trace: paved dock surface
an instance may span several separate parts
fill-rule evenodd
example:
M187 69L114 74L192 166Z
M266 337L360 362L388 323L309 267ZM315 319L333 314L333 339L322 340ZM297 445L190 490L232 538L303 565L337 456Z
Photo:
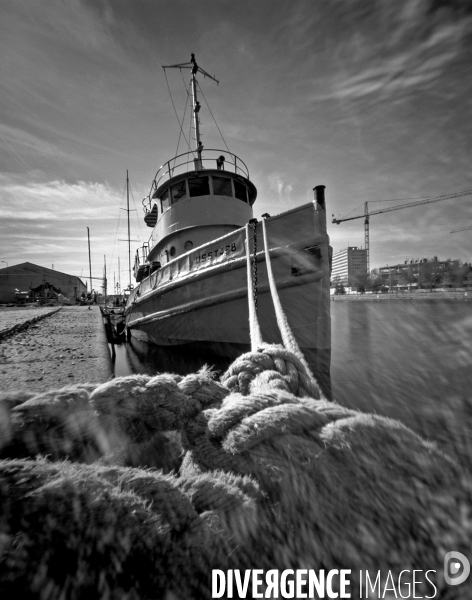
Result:
M0 332L8 326L30 320L42 312L54 313L0 340L0 392L23 390L41 392L79 382L103 382L113 376L113 370L109 350L99 307L63 306L58 312L56 308L32 309L0 309Z

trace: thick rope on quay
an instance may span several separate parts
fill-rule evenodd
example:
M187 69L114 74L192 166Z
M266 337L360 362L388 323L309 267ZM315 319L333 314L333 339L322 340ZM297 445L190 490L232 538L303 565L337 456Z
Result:
M182 490L175 478L155 472L66 463L49 463L45 461L11 460L0 461L1 543L0 591L3 598L23 597L48 599L93 597L142 599L164 597L167 591L181 598L210 597L208 574L213 565L224 567L227 555L236 550L235 538L225 529L225 509L200 511L192 501L191 495ZM230 497L234 489L217 480L224 496ZM238 488L236 503L251 503ZM228 502L228 507L233 508L235 503Z
M214 380L214 374L209 368L203 368L197 373L186 376L163 374L153 377L145 375L135 375L111 380L103 384L79 384L33 396L4 393L0 400L0 458L11 457L19 458L34 457L38 454L48 456L54 460L66 459L88 463L100 459L105 464L118 464L122 466L143 466L159 468L169 471L180 466L182 449L179 432L183 430L185 423L195 417L206 407L218 405L223 397L230 393L226 387Z
M103 421L127 434L134 442L143 442L159 431L181 431L186 423L198 415L205 408L218 404L230 391L214 380L212 372L208 368L204 368L197 373L183 377L176 375L164 374L153 377L142 375L136 375L112 380L97 387L90 396L90 403Z
M438 569L448 547L466 553L472 535L471 480L452 460L397 421L348 410L332 402L297 396L286 390L262 386L248 395L233 393L215 380L211 372L204 370L192 376L130 376L95 386L79 386L35 397L11 409L13 425L20 416L21 426L12 432L2 454L17 449L27 430L34 432L35 446L22 445L34 455L41 447L58 449L56 456L63 454L66 432L73 440L72 448L87 442L103 455L94 465L3 460L2 505L17 507L14 519L9 511L1 522L6 536L23 536L31 549L23 566L30 575L11 574L14 588L33 585L34 572L45 572L41 581L55 591L55 574L41 559L48 538L59 551L71 534L93 548L101 545L100 518L85 508L79 524L47 528L42 539L37 524L31 535L24 528L29 519L49 518L58 523L75 508L71 499L80 496L80 507L96 496L95 487L99 476L99 497L111 498L108 508L115 528L117 516L129 527L136 528L177 558L178 568L151 553L157 579L168 586L175 576L181 578L187 597L208 597L208 587L195 596L194 577L205 577L222 559L227 568L288 568L303 564L315 569L352 568L354 582L360 569L386 569L398 574L407 565L423 565ZM169 428L180 434L185 455L179 474L166 476L114 465L109 449L151 443L155 436ZM136 494L152 505L174 532L185 529L190 537L162 537L145 529L159 526L152 516L142 512L143 521L125 520L124 513L136 505L114 500L115 493ZM191 521L188 507L180 509L178 489L199 514L206 515L203 530ZM121 561L124 572L131 564L121 548L117 559L108 546L108 560ZM105 567L92 557L86 567L94 572ZM75 453L72 458L90 462L89 452ZM104 577L121 579L113 566ZM435 583L445 599L447 591L439 578ZM47 557L54 565L56 550L48 549ZM80 577L74 589L83 589ZM85 568L85 559L80 558L80 569ZM74 584L60 580L67 589ZM77 544L71 552L81 554ZM79 488L70 480L78 477ZM215 546L223 555L214 556ZM34 503L29 485L34 486ZM93 436L105 436L101 443ZM138 572L146 583L150 579Z
M332 403L310 399L297 399L283 391L273 390L269 395L261 394L248 397L233 394L224 400L219 410L205 411L207 418L198 422L208 430L192 438L199 446L189 447L181 473L221 469L222 455L227 456L231 471L249 475L257 480L267 497L260 505L258 530L245 542L254 552L253 564L261 568L285 568L303 564L325 569L352 568L355 581L361 569L392 571L398 575L408 565L431 565L440 574L446 547L460 548L466 555L472 533L471 486L469 477L452 461L436 448L396 421L346 410ZM218 452L201 454L201 440L206 435L219 446ZM439 574L435 584L446 599L448 590ZM459 589L455 598L469 597Z
M247 395L252 391L262 388L267 389L277 388L286 390L297 396L307 396L315 398L324 398L317 383L313 384L314 378L297 355L280 345L261 344L256 351L245 353L235 360L221 379L222 383L231 390Z
M0 410L2 425L0 429L0 458L9 457L33 457L37 455L47 455L56 460L67 457L83 462L92 462L110 450L107 437L103 435L97 417L89 403L90 393L97 385L86 383L50 391L30 397L26 401L18 403L18 397L14 392L11 397L5 392L0 400Z

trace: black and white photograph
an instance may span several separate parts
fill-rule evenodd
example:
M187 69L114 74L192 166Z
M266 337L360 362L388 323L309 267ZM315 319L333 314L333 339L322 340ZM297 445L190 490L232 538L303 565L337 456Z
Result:
M471 600L472 588L472 1L468 0L40 0L0 0L0 600L204 600L214 598L311 598Z

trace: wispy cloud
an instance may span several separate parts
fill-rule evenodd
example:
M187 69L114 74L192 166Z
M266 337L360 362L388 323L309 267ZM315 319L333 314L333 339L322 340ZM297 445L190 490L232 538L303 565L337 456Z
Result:
M277 193L277 197L281 200L290 200L291 195L293 190L293 186L291 182L286 181L284 177L277 173L272 173L267 176L270 191L271 190Z
M17 177L1 175L0 180L0 255L11 263L29 261L47 265L52 264L66 272L77 272L77 264L87 264L87 234L86 227L89 227L93 241L93 252L101 257L99 264L103 264L103 255L108 254L109 259L116 246L120 211L120 205L123 201L123 194L107 184L102 183L78 181L74 183L56 180L47 182L33 181L29 183L19 181ZM119 253L116 248L115 259Z
M416 44L410 43L408 49L402 51L390 50L390 56L385 56L385 52L372 54L369 66L359 69L359 65L351 64L351 69L355 68L355 74L339 78L339 73L332 79L329 91L323 94L315 94L314 98L319 101L336 99L340 100L349 99L354 100L374 96L376 101L385 100L392 101L395 93L407 93L437 81L443 72L460 53L460 41L471 28L470 23L467 28L463 23L447 24L435 31L424 41Z
M25 151L50 157L63 158L67 157L66 153L62 151L60 147L53 143L32 134L19 128L13 127L0 122L0 150L11 152L17 156L21 155L18 151L20 147Z
M36 182L26 183L18 182L16 177L0 176L0 195L2 202L0 209L0 217L4 219L16 219L20 217L22 221L34 221L38 219L48 219L52 221L81 218L97 218L104 219L111 218L108 209L119 207L120 199L117 191L106 184L101 183L78 181L72 184L64 181Z

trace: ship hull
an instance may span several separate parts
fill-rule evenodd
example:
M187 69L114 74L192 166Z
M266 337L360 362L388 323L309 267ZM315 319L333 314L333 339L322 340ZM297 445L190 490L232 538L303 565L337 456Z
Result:
M249 349L250 343L245 228L196 249L164 266L160 271L144 280L131 294L126 310L126 324L132 336L159 346L190 344L196 348L208 349L223 356L234 357ZM325 211L318 210L314 202L266 220L269 252L278 293L290 327L315 374L325 380L330 364L329 243L326 231ZM257 246L257 312L263 339L266 343L281 343L268 281L261 224L258 223L255 234L251 225L249 240L251 252Z

